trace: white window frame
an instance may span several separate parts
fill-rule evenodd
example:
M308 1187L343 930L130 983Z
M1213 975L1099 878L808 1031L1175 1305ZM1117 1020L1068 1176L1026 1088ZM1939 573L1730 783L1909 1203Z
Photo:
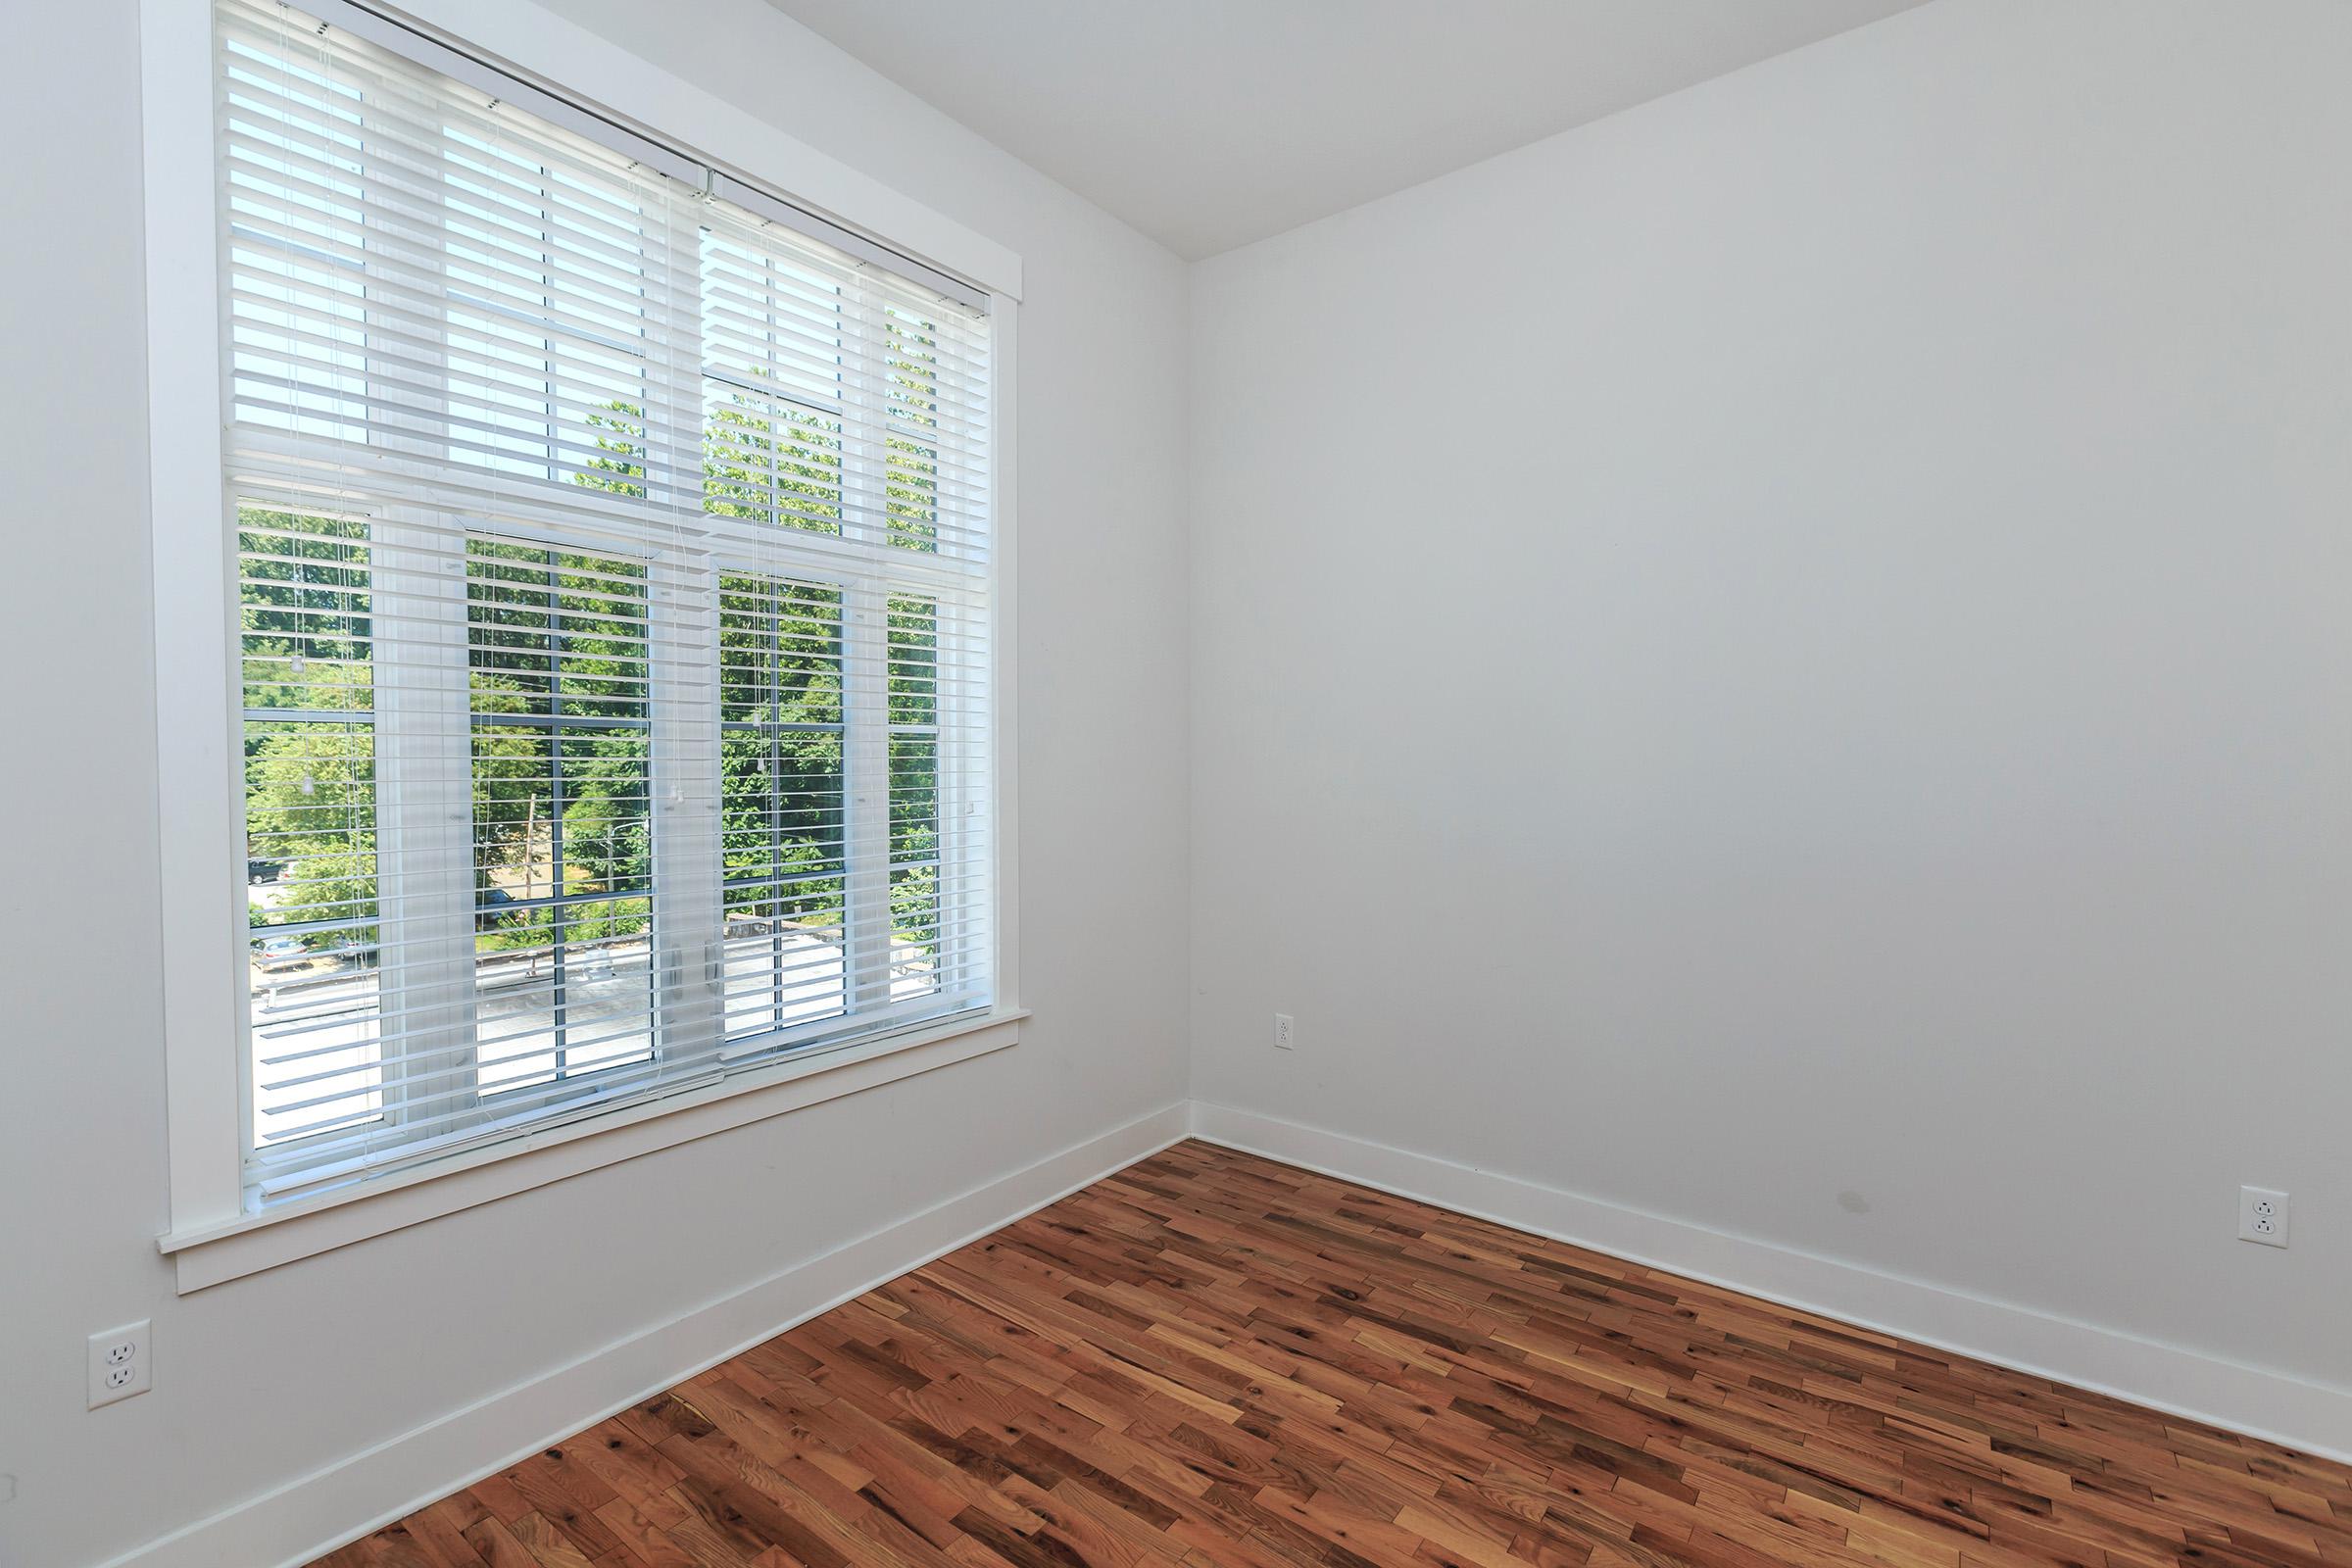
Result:
M245 832L233 558L221 444L226 376L220 325L213 19L210 0L141 0L141 32L160 866L171 1224L158 1246L174 1259L182 1294L650 1152L1005 1048L1019 1039L1015 617L1017 330L1023 269L1018 255L527 0L408 0L403 15L629 124L651 126L727 166L755 173L825 216L973 283L990 294L993 430L991 518L994 1003L989 1012L779 1059L671 1097L542 1130L355 1187L249 1211L244 1193L247 1058Z

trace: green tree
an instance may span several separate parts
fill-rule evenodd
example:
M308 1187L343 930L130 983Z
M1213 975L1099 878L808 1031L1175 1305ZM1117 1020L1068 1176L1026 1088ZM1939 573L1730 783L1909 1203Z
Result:
M646 571L641 564L500 540L470 540L467 561L477 903L489 906L496 889L517 898L607 894L612 902L497 915L476 941L482 951L515 950L638 934L647 928L652 859L649 812L650 719Z
M530 892L612 895L565 912L517 911L490 922L484 948L524 948L646 930L652 860L644 572L636 564L505 541L473 540L467 561L474 725L473 760L477 900L505 881ZM307 942L373 948L376 902L371 613L368 522L249 507L239 516L245 706L288 714L246 726L250 856L286 866L260 925L339 924ZM721 583L721 833L729 910L839 926L845 898L841 605L838 590L778 578L731 577ZM704 411L703 508L802 531L841 531L844 441L838 416L762 390L736 387ZM936 607L897 597L890 602L891 908L900 940L929 952L938 938ZM883 446L885 529L894 546L929 552L940 548L939 360L935 324L891 309L883 318L889 396ZM650 494L652 444L644 406L616 400L592 417L598 451L574 482L634 498Z
M250 719L245 728L248 858L282 867L270 902L253 911L256 926L323 925L301 939L313 948L347 948L370 957L377 934L373 750L364 716L372 706L372 621L367 526L361 521L247 507L238 514L243 701L247 709L285 716Z

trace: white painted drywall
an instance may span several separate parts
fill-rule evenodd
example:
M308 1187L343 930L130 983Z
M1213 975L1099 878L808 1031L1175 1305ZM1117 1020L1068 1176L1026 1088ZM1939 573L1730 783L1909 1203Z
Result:
M750 0L704 0L735 46L702 51L667 9L564 0L557 8L1023 253L1021 747L1028 1039L1015 1051L626 1164L183 1299L147 1240L166 1223L146 622L106 585L145 580L144 446L124 369L140 357L136 44L130 0L23 10L6 145L72 153L0 162L14 243L0 250L0 418L11 465L1 819L16 825L0 906L0 1562L79 1568L743 1289L1183 1096L1183 918L1190 871L1195 1092L1261 1118L1284 1118L2334 1384L2352 1383L2352 1179L2341 1156L2352 783L2352 201L2339 169L2352 13L2323 0L1947 0L1197 269L1187 398L1181 272L1169 258ZM92 1415L81 1410L81 1336L138 1315L155 1318L156 1392ZM2280 1253L2229 1239L2241 1179L2296 1194L2295 1247ZM1276 1009L1298 1016L1298 1050L1270 1050ZM1189 420L1193 614L1184 604Z
M152 1240L168 1223L154 899L156 789L145 561L138 65L133 0L12 9L12 47L29 63L0 97L7 242L0 250L0 421L8 466L0 819L11 825L0 903L0 1446L2 1561L14 1568L82 1568L693 1309L1183 1098L1185 1075L1185 700L1182 409L1183 270L1172 257L907 97L755 0L706 0L726 51L689 49L674 8L578 4L559 8L1023 255L1031 286L1020 319L1020 765L1025 1038L1011 1051L626 1163L181 1299ZM154 1392L95 1413L83 1411L83 1336L140 1316L153 1318Z
M2352 8L2330 0L1942 0L1193 269L1195 1097L2331 1385L2352 1385ZM2295 1195L2290 1250L2235 1242L2235 1192L2248 1180ZM1297 1015L1297 1049L1271 1049L1275 1011Z

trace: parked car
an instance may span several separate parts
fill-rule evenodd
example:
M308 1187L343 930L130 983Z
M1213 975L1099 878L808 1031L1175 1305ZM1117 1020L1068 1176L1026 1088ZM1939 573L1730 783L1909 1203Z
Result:
M265 969L277 969L307 960L311 956L300 940L293 937L279 936L265 939L257 951L257 959Z
M494 929L513 911L507 907L514 903L512 895L503 888L492 886L482 894L478 903L476 915L477 931L489 931Z

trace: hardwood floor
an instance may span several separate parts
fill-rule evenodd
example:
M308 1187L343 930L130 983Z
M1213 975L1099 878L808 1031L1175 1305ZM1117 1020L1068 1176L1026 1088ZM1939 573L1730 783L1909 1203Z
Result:
M335 1568L766 1568L922 1564L982 1568L1606 1564L1760 1568L1765 1564L2352 1565L2352 1472L2342 1466L1249 1156L1190 1142L1128 1169L319 1561Z

